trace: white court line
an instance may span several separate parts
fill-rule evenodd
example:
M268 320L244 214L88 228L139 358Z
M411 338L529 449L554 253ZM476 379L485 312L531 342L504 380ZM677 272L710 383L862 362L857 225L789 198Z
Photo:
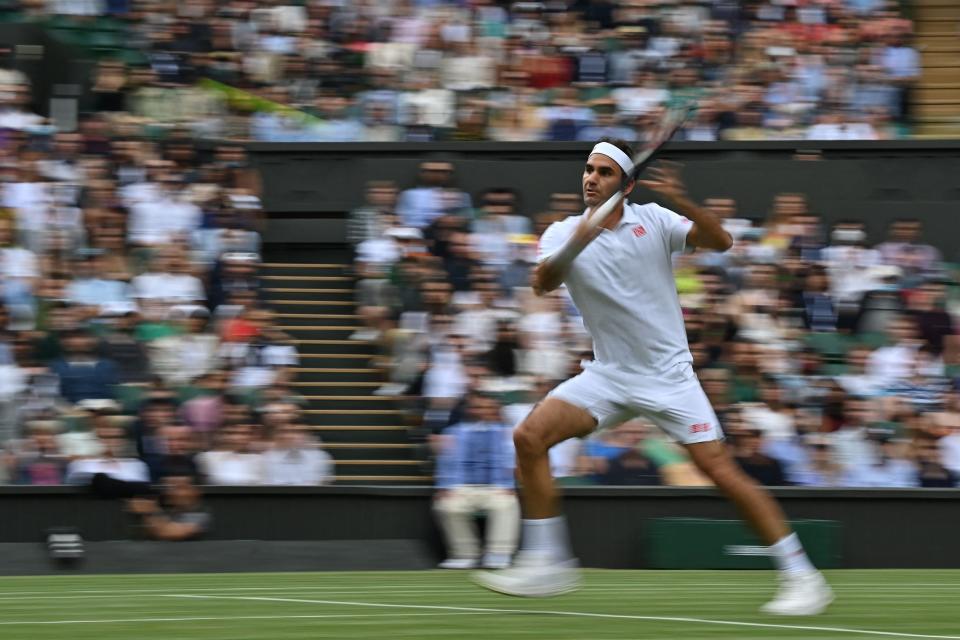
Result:
M424 581L407 583L392 583L373 586L335 586L331 585L258 587L180 587L173 585L166 588L142 589L111 589L89 590L84 589L39 591L0 591L0 600L7 596L17 597L24 596L44 596L82 594L169 594L173 588L180 592L288 591L323 591L328 590L340 592L350 590L377 592L382 591L407 592L418 587L424 587ZM686 584L628 583L596 583L587 580L585 590L607 589L616 590L632 589L639 590L646 589L658 591L684 591L695 588L710 587L722 587L726 590L766 590L765 585L731 582L699 582ZM858 588L868 589L872 591L889 591L900 592L905 589L934 588L960 588L960 571L957 571L957 582L931 583L898 583L894 584L872 583L841 583L832 585L835 589ZM444 590L455 588L462 585L444 585ZM451 575L448 571L443 575Z
M429 613L381 614L377 615L363 614L328 614L306 615L274 615L252 616L209 616L162 618L139 618L117 619L33 621L8 621L0 622L0 625L53 625L86 624L133 623L210 621L235 620L276 620L299 619L324 619L337 618L368 619L406 617L446 616L467 615L482 615L487 612L437 612Z
M331 590L339 594L352 595L388 596L413 594L422 595L457 593L463 595L475 594L479 588L466 581L462 584L428 587L415 587L400 589L349 587L238 588L268 594L279 595L299 593L324 595ZM955 599L958 594L948 593L926 593L918 591L905 591L895 587L884 587L865 590L847 589L845 585L833 585L833 589L845 597L887 597L894 595L900 598L936 599L941 598ZM108 593L73 595L0 595L0 602L30 602L84 600L108 600L130 592L112 592ZM580 596L588 596L592 594L629 593L654 595L658 592L670 591L651 586L638 587L628 586L618 587L603 587L587 586L581 591ZM726 594L749 597L770 592L773 587L758 586L730 588L724 590ZM158 592L151 592L150 595L168 596L176 594L169 590ZM210 588L203 591L226 592L232 589L216 589ZM682 591L689 591L696 587L692 585Z
M953 636L918 634L838 627L832 627L801 625L789 625L681 617L652 616L527 609L513 609L427 605L395 604L349 601L292 599L267 597L199 595L195 594L177 594L166 597L197 599L219 599L253 601L280 602L385 608L422 609L463 612L480 612L525 614L575 617L692 623L759 628L786 629L804 631L821 631L875 636L945 640L960 640L960 636Z

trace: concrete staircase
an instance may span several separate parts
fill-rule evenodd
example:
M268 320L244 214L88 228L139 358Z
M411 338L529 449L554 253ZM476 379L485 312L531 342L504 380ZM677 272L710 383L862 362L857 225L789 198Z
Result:
M320 253L327 262L269 262L262 265L261 284L264 297L275 313L277 326L292 337L300 353L300 363L294 383L295 389L309 400L306 418L323 441L324 447L336 460L336 475L338 484L429 484L433 477L423 473L424 466L420 457L421 447L412 440L401 398L372 395L382 383L379 371L371 367L370 359L376 354L376 346L368 341L349 340L349 336L361 326L355 312L353 267L345 252L325 251Z
M914 93L915 135L922 138L945 138L960 137L960 0L914 0L913 7L916 35L916 46L921 54L923 68L921 78Z

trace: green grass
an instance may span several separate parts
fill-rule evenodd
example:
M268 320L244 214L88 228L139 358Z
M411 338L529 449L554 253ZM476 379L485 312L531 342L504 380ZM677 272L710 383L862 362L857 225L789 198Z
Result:
M758 607L773 593L774 573L761 571L590 571L585 572L585 586L577 593L553 599L516 599L489 593L471 584L463 572L387 572L254 574L200 574L24 577L0 578L0 637L4 640L191 640L312 640L323 639L500 640L673 640L783 638L814 640L852 638L960 638L960 570L828 571L838 599L826 614L813 618L775 618L758 614Z

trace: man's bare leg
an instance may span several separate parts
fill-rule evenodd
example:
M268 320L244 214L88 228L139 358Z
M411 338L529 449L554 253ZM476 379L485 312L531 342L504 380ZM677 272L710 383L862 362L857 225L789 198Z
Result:
M732 501L744 519L753 529L766 545L772 545L790 534L784 513L774 498L745 473L733 458L724 444L717 440L708 442L686 445L694 464L712 480L720 491Z
M560 513L558 493L550 470L548 451L552 446L569 438L586 435L594 429L596 422L589 412L556 398L548 398L535 408L514 433L518 470L522 485L522 501L524 509L522 550L515 567L497 572L481 572L474 575L475 581L486 588L510 595L539 597L557 595L573 590L580 584L575 562L569 549L566 524Z
M826 582L807 557L797 536L790 530L783 512L776 500L741 469L721 441L685 445L697 467L712 479L720 491L732 501L746 521L768 547L782 578L781 592L763 608L763 612L781 615L814 615L823 611L833 600L833 594Z
M558 494L550 468L548 451L553 446L572 437L581 437L590 433L596 426L596 421L586 410L556 398L548 397L536 407L514 432L514 441L516 449L518 470L522 485L522 500L524 517L531 520L557 517L560 513Z

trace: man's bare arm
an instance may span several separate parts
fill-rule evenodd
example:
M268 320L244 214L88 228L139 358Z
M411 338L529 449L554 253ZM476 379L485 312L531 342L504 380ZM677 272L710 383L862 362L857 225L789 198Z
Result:
M558 251L536 265L532 273L531 284L535 294L541 296L558 288L562 283L571 265L576 258L603 229L597 228L591 228L582 222Z
M690 219L693 224L687 235L686 241L688 246L710 249L718 251L727 251L733 244L733 240L729 233L723 229L719 219L715 215L698 205L687 195L685 187L680 179L678 167L673 163L663 163L650 171L650 179L640 181L640 184L662 195L674 210Z

